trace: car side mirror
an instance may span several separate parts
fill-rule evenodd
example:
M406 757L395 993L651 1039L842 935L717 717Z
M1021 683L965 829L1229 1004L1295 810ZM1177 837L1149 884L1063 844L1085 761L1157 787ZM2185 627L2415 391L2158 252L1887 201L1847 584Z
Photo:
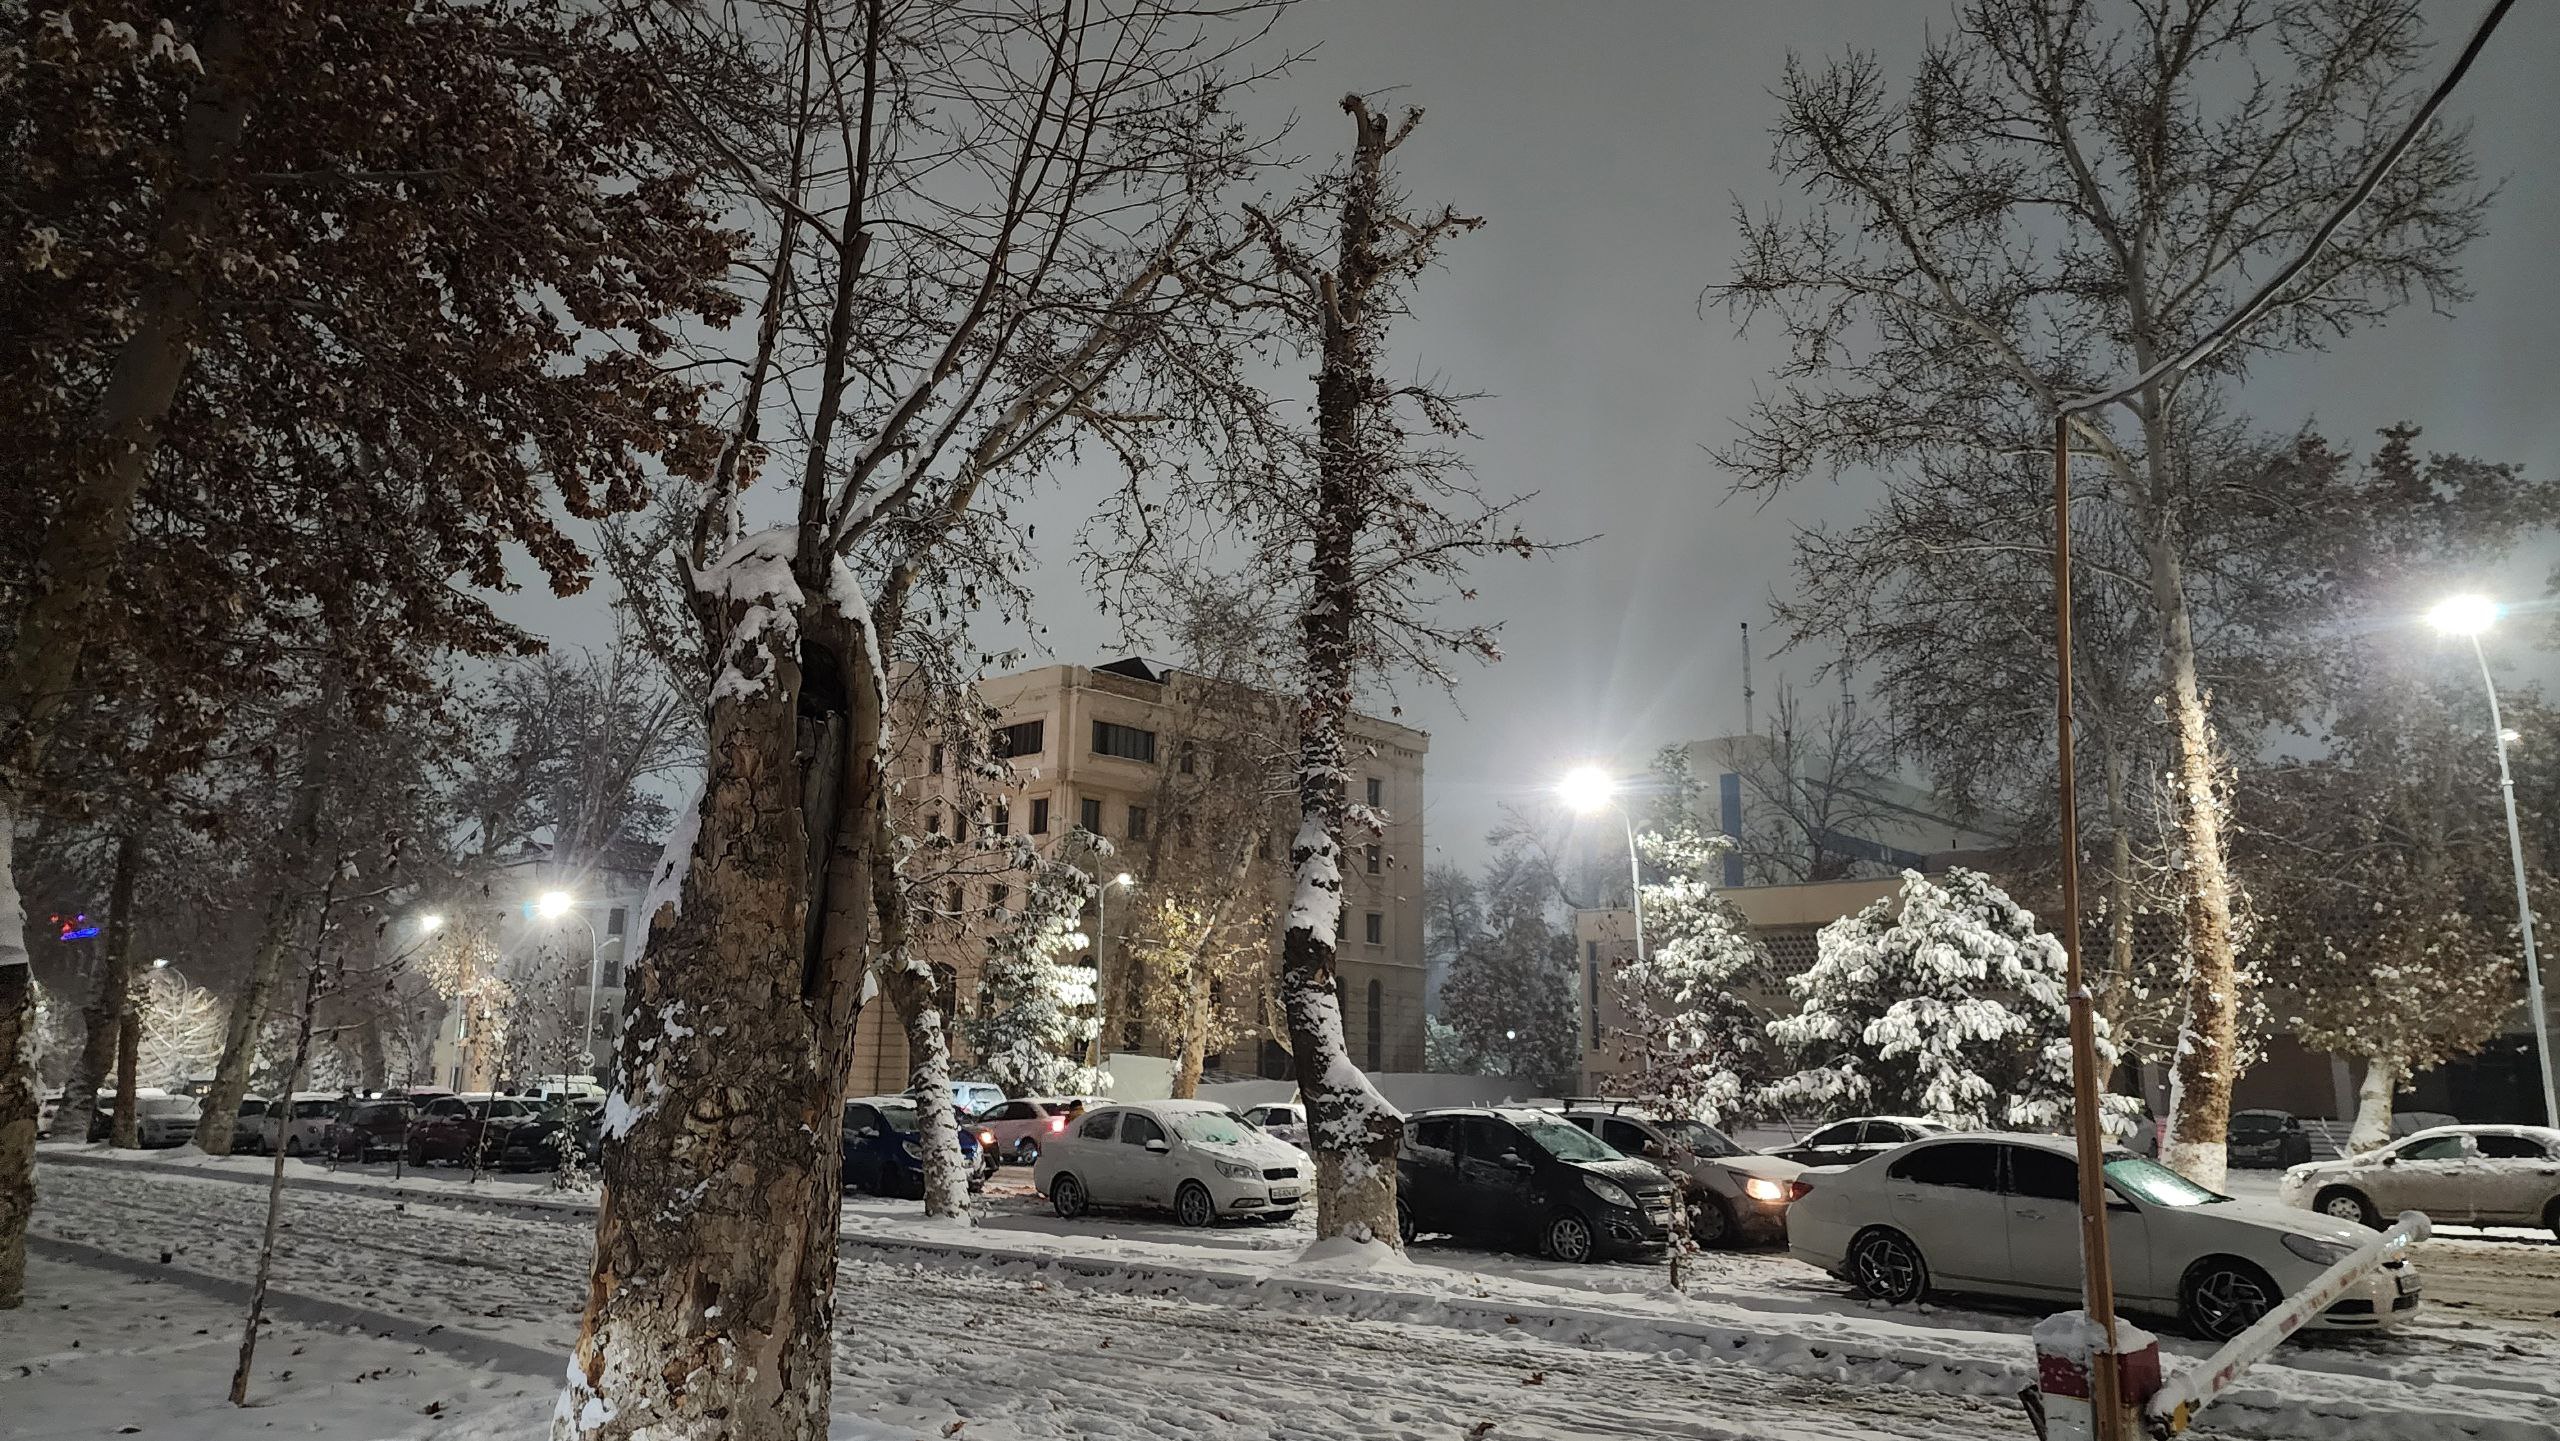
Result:
M1163 1139L1153 1139L1144 1143L1144 1150L1153 1154L1166 1154L1169 1150L1169 1144Z
M1506 1151L1498 1159L1498 1163L1512 1170L1525 1172L1535 1169L1517 1151Z

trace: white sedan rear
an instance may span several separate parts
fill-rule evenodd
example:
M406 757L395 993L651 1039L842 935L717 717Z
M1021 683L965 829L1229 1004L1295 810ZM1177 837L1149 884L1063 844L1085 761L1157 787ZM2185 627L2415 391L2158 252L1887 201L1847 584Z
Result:
M1970 1135L1920 1141L1846 1169L1809 1171L1799 1178L1813 1189L1793 1204L1788 1218L1790 1252L1887 1302L1907 1305L1936 1292L1970 1293L2077 1304L2081 1281L2075 1153L2068 1139L2028 1135ZM2204 1188L2148 1160L2117 1149L2105 1161L2110 1245L2118 1304L2128 1310L2175 1317L2196 1334L2218 1341L2237 1333L2353 1250L2372 1233L2328 1216L2239 1201ZM2409 1315L2420 1302L2416 1273L2395 1261L2361 1281L2310 1324L2335 1329L2384 1329Z
M1094 1206L1169 1209L1184 1226L1205 1227L1224 1217L1289 1218L1305 1200L1313 1171L1306 1154L1267 1135L1221 1104L1195 1101L1153 1101L1106 1106L1089 1112L1042 1147L1035 1164L1034 1183L1061 1217L1074 1218Z

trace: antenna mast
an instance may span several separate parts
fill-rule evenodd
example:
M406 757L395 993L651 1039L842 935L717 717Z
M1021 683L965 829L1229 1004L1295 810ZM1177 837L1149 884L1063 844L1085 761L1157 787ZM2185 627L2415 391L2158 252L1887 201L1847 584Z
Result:
M1742 700L1744 724L1741 732L1746 736L1754 733L1755 723L1753 703L1754 695L1751 678L1751 652L1748 621L1740 622L1742 661Z

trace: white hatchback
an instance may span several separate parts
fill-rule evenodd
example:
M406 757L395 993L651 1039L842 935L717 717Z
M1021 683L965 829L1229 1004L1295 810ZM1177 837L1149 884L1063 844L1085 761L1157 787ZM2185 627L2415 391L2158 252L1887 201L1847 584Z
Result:
M1222 1104L1196 1101L1153 1101L1112 1105L1089 1112L1042 1148L1034 1168L1034 1183L1061 1217L1074 1218L1094 1206L1169 1209L1184 1226L1205 1227L1224 1217L1289 1218L1306 1199L1313 1169L1306 1154L1267 1135Z
M1972 1293L2076 1304L2081 1286L2076 1154L2067 1138L2002 1133L1923 1140L1843 1170L1810 1170L1799 1178L1813 1188L1789 1209L1788 1235L1791 1253L1891 1304L1915 1303L1934 1292ZM2235 1335L2373 1235L2346 1222L2296 1209L2233 1200L2132 1153L2115 1149L2104 1162L2110 1246L2118 1301L2124 1309L2178 1318L2190 1331L2215 1341ZM2418 1278L2406 1263L2394 1261L2363 1279L2309 1324L2332 1329L2373 1330L2404 1320L2419 1304Z

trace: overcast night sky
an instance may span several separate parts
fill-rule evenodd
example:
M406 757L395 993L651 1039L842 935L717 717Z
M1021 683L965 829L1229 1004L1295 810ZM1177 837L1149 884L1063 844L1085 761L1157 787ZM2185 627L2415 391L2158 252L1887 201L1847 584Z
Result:
M1397 335L1399 362L1475 392L1473 464L1487 492L1539 491L1529 525L1549 538L1598 533L1598 540L1549 560L1483 564L1480 609L1505 621L1506 661L1468 674L1454 701L1407 689L1405 720L1431 731L1426 827L1434 857L1474 863L1502 802L1528 800L1564 766L1584 757L1637 765L1662 743L1740 727L1738 622L1753 622L1763 704L1785 674L1807 682L1813 659L1772 655L1764 598L1788 580L1791 521L1856 514L1867 498L1857 487L1811 487L1765 507L1732 501L1704 449L1725 439L1777 348L1697 309L1701 289L1727 276L1734 238L1729 206L1789 199L1766 167L1772 84L1787 53L1874 48L1897 76L1947 6L1910 0L1539 5L1507 0L1393 0L1389 3L1302 4L1284 20L1279 39L1318 52L1257 102L1300 116L1292 150L1331 155L1349 134L1335 102L1352 89L1428 110L1422 127L1396 158L1416 202L1484 215L1486 228L1453 244ZM2318 421L2335 440L2364 447L2376 427L2405 419L2425 427L2425 445L2560 470L2560 288L2543 277L2560 248L2560 190L2546 170L2560 143L2548 60L2560 51L2560 6L2523 5L2511 15L2449 110L2474 124L2484 173L2507 184L2467 265L2477 298L2450 318L2411 309L2324 355L2261 369L2236 398L2269 427ZM1044 556L1037 582L1056 660L1100 662L1109 632L1064 556ZM506 608L569 643L601 640L607 586L569 603L517 599ZM1042 535L1065 540L1101 488L1072 477ZM2431 4L2441 38L2468 30L2482 4ZM2557 559L2547 546L2518 571L2537 583Z

